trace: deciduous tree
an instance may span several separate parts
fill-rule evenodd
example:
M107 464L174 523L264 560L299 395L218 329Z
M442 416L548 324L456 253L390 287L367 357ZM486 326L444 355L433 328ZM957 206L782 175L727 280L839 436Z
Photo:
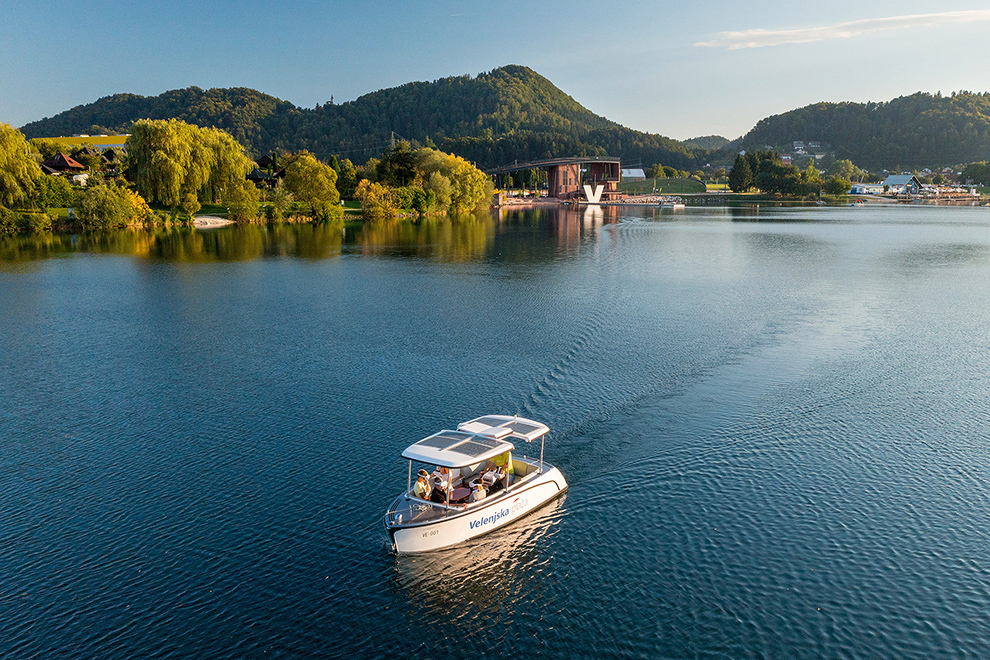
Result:
M21 132L7 124L0 123L0 205L10 207L27 203L36 190L36 183L43 174L35 158L35 151L27 141Z
M189 200L213 202L227 190L238 186L252 166L240 144L228 134L217 129L202 129L175 119L165 120L142 120L135 123L127 142L129 167L139 192L146 198L166 205L175 210L181 205L187 208L194 206Z
M336 220L342 216L339 193L336 187L337 174L331 167L318 161L312 154L303 151L286 169L285 186L297 200L310 205L315 218L322 221Z

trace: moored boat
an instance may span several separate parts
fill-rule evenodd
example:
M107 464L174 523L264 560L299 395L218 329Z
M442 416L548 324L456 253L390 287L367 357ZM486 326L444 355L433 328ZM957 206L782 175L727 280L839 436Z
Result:
M550 429L544 424L515 416L487 415L458 425L457 431L442 430L409 446L401 455L409 461L407 490L395 498L384 516L384 524L394 550L402 555L445 548L499 528L530 513L567 490L567 483L560 471L543 460L544 440ZM421 480L413 486L413 463L437 466L425 490ZM541 440L539 459L512 455L518 441L528 443ZM417 474L427 474L425 468Z

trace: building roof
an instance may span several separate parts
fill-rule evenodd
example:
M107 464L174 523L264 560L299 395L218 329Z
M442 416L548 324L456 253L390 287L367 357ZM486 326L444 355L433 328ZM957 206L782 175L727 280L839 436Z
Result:
M98 156L102 155L101 152L95 149L86 146L76 150L72 153L72 157L77 160L82 157L89 156Z
M275 162L274 158L271 155L267 154L257 160L257 166L265 168L272 166Z
M920 187L921 183L914 175L889 175L884 181L882 185L893 186L903 186L913 183Z
M609 157L583 156L585 157L567 157L525 162L502 166L485 170L485 174L499 174L527 169L541 168L555 166L592 163L610 163L619 164L621 159Z
M246 177L246 179L254 181L257 180L259 181L264 180L270 180L272 177L266 173L263 172L257 168L254 168Z
M633 168L631 169L621 169L621 176L626 179L635 178L645 179L646 177L644 170L640 168Z
M43 164L48 166L56 170L64 171L70 169L83 170L87 169L77 161L61 152L59 152L54 156L46 160Z

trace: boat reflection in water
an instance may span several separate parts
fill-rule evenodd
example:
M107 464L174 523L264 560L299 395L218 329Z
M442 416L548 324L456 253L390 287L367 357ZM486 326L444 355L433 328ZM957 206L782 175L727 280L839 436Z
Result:
M489 624L489 615L498 611L509 612L507 606L517 601L535 602L552 583L554 557L550 540L559 532L559 524L566 510L564 504L568 495L564 494L533 513L487 535L470 539L449 549L414 555L394 555L393 585L406 594L404 600L428 621L435 621L438 616L464 624L479 616Z

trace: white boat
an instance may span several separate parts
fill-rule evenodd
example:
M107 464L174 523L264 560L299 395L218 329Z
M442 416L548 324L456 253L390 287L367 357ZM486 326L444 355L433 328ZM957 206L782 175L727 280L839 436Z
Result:
M549 428L544 424L517 416L487 415L459 425L456 431L443 430L415 443L401 453L409 461L407 489L392 502L384 517L384 524L393 548L398 554L410 554L448 547L499 528L532 512L567 490L567 482L557 468L543 461L544 440ZM416 495L413 486L413 462L449 469L449 485L440 501L432 501ZM541 440L539 459L514 456L515 442L529 442ZM470 492L465 486L480 481L492 485L484 499L468 503L463 497ZM497 475L489 469L491 459L511 460L511 474Z
M661 201L660 208L662 209L677 210L681 210L685 208L685 204L681 200L677 198L671 199L664 199Z

